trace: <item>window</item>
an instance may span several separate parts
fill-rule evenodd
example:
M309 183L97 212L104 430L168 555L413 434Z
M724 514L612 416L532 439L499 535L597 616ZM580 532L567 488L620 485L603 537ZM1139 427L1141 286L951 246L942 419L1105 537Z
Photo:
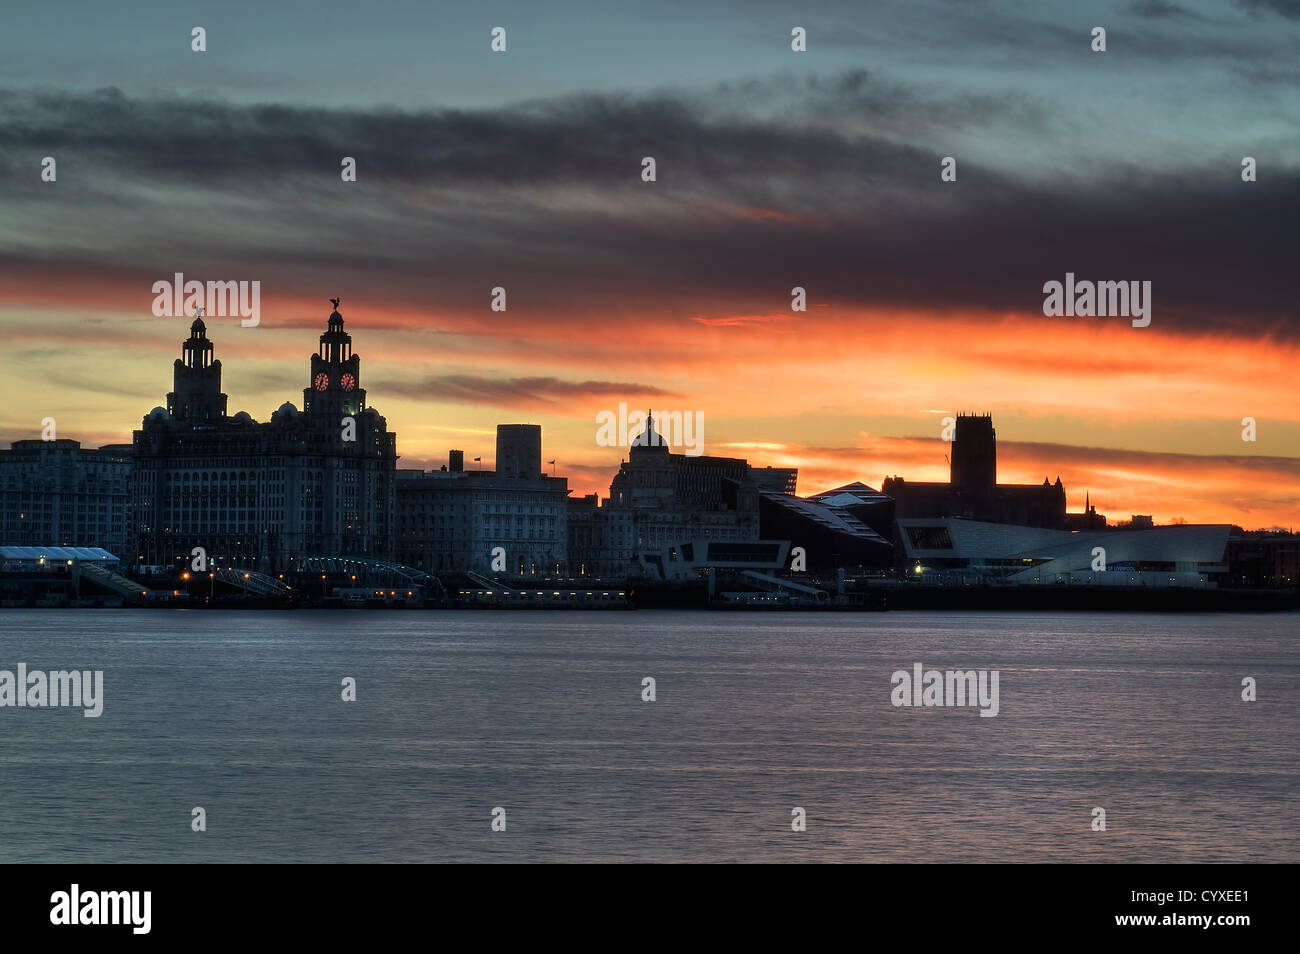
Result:
M912 549L934 550L939 549L950 550L954 548L947 526L937 527L908 527L907 532Z

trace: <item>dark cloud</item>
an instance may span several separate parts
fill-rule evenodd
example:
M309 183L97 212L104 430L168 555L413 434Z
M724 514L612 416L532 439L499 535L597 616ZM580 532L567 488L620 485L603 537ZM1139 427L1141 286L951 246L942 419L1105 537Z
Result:
M1033 67L1050 71L1042 77L1047 86L1063 65L1091 58L1091 28L1106 26L1112 55L1121 51L1129 66L1148 61L1189 63L1195 60L1253 62L1270 57L1290 57L1289 37L1269 35L1261 30L1234 29L1243 23L1220 9L1217 19L1172 0L1131 0L1119 9L1145 21L1140 30L1108 20L1109 10L1094 10L1073 0L1052 3L1042 0L1032 3L950 4L941 11L911 0L886 10L873 3L877 18L890 18L886 28L872 18L864 19L859 3L833 12L819 9L821 16L808 25L810 47L841 48L885 56L898 46L942 57L945 64L977 69ZM1292 8L1298 0L1240 0L1240 5ZM1200 25L1212 25L1214 29L1194 29Z
M6 92L0 99L0 159L20 184L35 177L17 174L46 153L59 159L61 184L103 192L131 182L138 186L188 185L262 193L267 184L334 185L344 155L357 159L360 191L373 180L439 188L481 186L530 187L625 185L638 181L641 155L658 151L692 182L707 182L719 175L795 173L846 137L827 127L829 120L853 118L870 125L875 140L905 128L913 138L920 127L952 130L1002 119L1037 128L1047 113L1022 95L924 91L856 69L833 77L782 77L724 84L704 94L579 95L486 111L333 110L276 105L244 107L210 100L136 100L113 88L86 94L59 92ZM40 182L28 194L42 194Z
M439 375L412 382L385 381L382 386L384 395L399 395L429 401L483 405L505 408L543 408L549 406L571 408L576 401L595 399L638 402L646 397L672 396L672 392L643 384L602 381L567 381L551 377L497 378L473 375Z
M1200 474L1208 467L1216 466L1229 469L1242 469L1274 473L1296 481L1300 487L1300 457L1282 457L1242 454L1197 454L1108 448L1045 442L1007 441L998 440L999 455L1015 456L1020 452L1035 459L1058 459L1063 464L1090 464L1105 468L1129 468L1135 471L1147 471L1165 474L1182 470Z
M1236 5L1257 14L1265 11L1272 12L1289 19L1300 19L1300 0L1235 0Z
M1117 164L1093 169L1018 167L1012 144L1000 169L959 157L958 183L940 183L938 162L945 152L903 135L961 123L959 106L973 111L974 121L1029 128L1046 120L1020 96L959 98L951 104L860 71L818 80L730 85L707 95L589 95L488 111L357 111L130 99L119 93L15 93L0 100L0 167L8 175L12 221L28 224L27 237L0 250L0 276L46 274L64 288L107 275L140 287L177 270L262 279L265 293L315 293L323 273L351 299L429 301L438 309L482 311L488 287L509 284L512 308L522 301L541 322L551 313L598 319L609 329L654 312L683 316L773 313L796 284L807 287L811 303L921 311L1036 312L1043 283L1073 271L1078 279L1153 281L1153 333L1186 331L1300 338L1292 274L1300 215L1300 173L1289 158L1260 149L1259 182L1242 183L1238 156L1207 130L1202 154L1171 156L1158 168ZM788 85L791 103L806 98L816 110L740 108ZM30 171L43 153L61 157L58 184L40 183ZM339 159L357 157L358 183L341 183ZM641 157L658 160L658 182L641 182Z
M1130 12L1145 18L1176 18L1198 20L1205 20L1203 16L1169 0L1131 0L1126 9Z

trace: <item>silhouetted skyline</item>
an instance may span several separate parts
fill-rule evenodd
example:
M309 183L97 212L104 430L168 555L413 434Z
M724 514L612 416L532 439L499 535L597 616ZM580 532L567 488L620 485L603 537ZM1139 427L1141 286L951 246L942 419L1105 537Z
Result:
M261 282L260 325L212 319L233 405L263 419L300 387L296 368L319 323L322 294L341 296L369 368L372 397L401 437L404 464L438 466L447 446L488 449L498 420L533 419L578 493L606 488L618 462L592 440L596 414L623 401L704 412L710 453L746 456L759 465L798 466L807 492L892 474L944 479L940 419L974 405L997 416L1004 479L1025 483L1068 474L1069 506L1184 520L1288 525L1300 511L1300 408L1293 381L1300 354L1294 295L1300 113L1288 74L1262 65L1289 57L1300 23L1280 3L1110 3L1085 11L1069 3L827 2L804 14L781 4L623 4L601 12L510 3L442 11L405 3L405 31L327 1L313 21L238 0L128 24L108 9L80 8L74 32L36 9L15 9L0 40L0 154L8 232L0 252L0 331L8 345L0 440L35 437L44 416L87 445L126 441L142 406L158 403L185 319L150 315L151 284L179 272L201 280ZM1042 315L1042 284L1066 275L1153 283L1153 324ZM1109 51L1091 53L1088 36L1097 21L1109 29ZM190 20L207 27L208 51L190 51ZM508 53L489 51L489 28L509 29ZM795 22L808 29L808 52L790 51ZM58 158L58 181L40 181L40 160ZM958 181L939 181L942 157L956 157ZM1242 156L1258 160L1257 182L1240 181ZM1259 421L1257 443L1240 440L1242 417ZM492 288L508 289L508 311L489 309ZM807 289L808 311L790 311L793 286ZM657 181L640 180L642 157L657 158ZM341 158L356 158L357 181L340 181ZM621 55L631 35L645 56Z

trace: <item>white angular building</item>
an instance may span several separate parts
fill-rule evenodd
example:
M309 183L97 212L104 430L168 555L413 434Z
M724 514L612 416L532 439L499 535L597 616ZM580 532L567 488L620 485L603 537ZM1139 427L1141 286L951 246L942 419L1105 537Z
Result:
M911 577L927 582L980 583L1011 585L1107 585L1168 587L1212 587L1227 570L1226 555L1230 525L1177 525L1135 530L1120 529L1069 531L991 523L957 518L904 518L898 520L902 567Z

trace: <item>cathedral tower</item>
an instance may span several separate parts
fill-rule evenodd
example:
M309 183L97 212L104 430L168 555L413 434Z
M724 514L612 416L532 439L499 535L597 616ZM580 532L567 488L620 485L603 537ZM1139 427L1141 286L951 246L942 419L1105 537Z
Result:
M968 415L958 413L956 420L955 433L951 448L951 460L950 481L955 491L977 496L985 496L992 493L997 484L996 469L996 437L990 414Z

